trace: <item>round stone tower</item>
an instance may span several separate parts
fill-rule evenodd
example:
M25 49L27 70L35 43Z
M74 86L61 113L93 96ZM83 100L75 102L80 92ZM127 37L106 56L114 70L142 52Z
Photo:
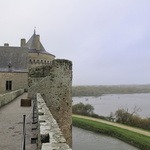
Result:
M55 59L55 56L47 52L43 46L40 41L40 35L36 35L36 33L34 29L34 34L32 36L28 41L27 44L25 40L26 39L21 39L21 47L27 47L28 49L28 69L35 67L44 65L49 64Z

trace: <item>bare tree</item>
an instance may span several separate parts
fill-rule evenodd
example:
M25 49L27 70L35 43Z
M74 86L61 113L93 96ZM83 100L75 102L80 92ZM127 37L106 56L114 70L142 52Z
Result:
M133 111L130 113L128 108L124 109L126 108L118 109L115 113L117 123L118 122L125 124L129 124L129 123L132 119L135 114L136 116L138 112L141 111L140 107L134 106Z

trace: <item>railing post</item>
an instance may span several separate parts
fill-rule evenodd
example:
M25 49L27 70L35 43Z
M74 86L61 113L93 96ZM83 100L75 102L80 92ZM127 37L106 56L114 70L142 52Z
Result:
M23 143L22 150L25 150L26 136L26 115L23 115Z
M35 98L34 96L33 103L33 115L32 120L33 118L33 124L34 122L34 117L35 119L34 113L35 109L34 111L35 107Z
M33 117L32 115L33 119L33 123L32 121L33 124L37 123L35 120L36 116L36 112L35 114L36 110L36 106L37 108L36 103L37 103L36 100L36 95L34 95L33 102Z

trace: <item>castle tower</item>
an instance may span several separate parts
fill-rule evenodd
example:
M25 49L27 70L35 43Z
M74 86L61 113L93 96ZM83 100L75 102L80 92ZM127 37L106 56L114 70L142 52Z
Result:
M29 69L35 67L44 65L52 63L50 62L55 59L55 56L47 52L43 46L40 40L40 35L37 35L34 29L34 33L24 46L25 47L29 48L28 49L28 53L29 59L28 57L29 64L28 62L29 66L28 65Z

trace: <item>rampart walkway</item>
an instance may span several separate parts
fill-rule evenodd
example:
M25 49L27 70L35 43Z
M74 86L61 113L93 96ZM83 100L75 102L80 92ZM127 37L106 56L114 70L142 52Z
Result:
M37 149L35 144L30 144L31 142L31 137L33 137L34 132L33 134L31 127L32 129L32 107L21 107L20 104L20 100L22 99L26 99L27 97L27 93L24 93L24 94L20 96L10 103L0 108L0 150L22 150L22 146L21 148L22 143L22 139L23 135L22 136L23 128L23 115L26 115L26 150L35 150Z
M107 124L121 128L129 130L135 132L148 136L150 136L150 132L149 132L142 130L127 126L119 124L112 122L107 121L100 119L93 118L84 116L76 115L72 115L75 117L86 119L95 121Z

